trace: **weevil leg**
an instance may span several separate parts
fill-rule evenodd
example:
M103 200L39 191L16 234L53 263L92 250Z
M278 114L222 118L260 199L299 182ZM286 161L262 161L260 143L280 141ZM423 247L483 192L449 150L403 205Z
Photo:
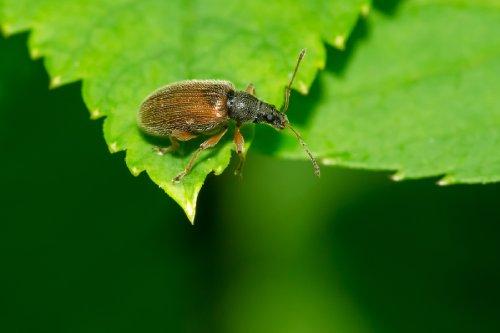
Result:
M197 137L197 135L186 131L173 130L171 134L171 138L175 139L179 141L188 141L192 139ZM182 155L184 154L183 147L179 147L181 148L180 153Z
M242 134L241 133L240 128L238 125L235 129L234 138L234 142L236 146L236 151L239 157L239 162L235 170L235 175L239 175L241 176L242 169L245 161L244 146L244 138Z
M176 138L172 136L169 137L169 138L171 142L171 145L167 147L161 147L157 146L153 147L153 149L157 154L161 156L167 153L169 153L177 151L179 149L180 145Z
M214 135L202 143L200 145L193 155L183 171L173 178L172 182L178 182L185 176L190 172L195 162L199 155L202 151L213 147L217 144L227 131L227 127L224 127L222 131Z
M255 95L255 86L251 83L246 87L245 92L246 92L252 95Z

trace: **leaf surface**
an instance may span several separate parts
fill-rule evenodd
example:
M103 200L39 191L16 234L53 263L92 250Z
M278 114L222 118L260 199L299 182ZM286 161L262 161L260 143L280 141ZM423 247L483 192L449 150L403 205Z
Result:
M293 97L290 119L297 124L313 151L326 164L381 170L396 170L393 179L442 176L438 184L489 182L500 181L500 33L500 0L419 0L401 2L393 17L376 12L368 19L368 28L352 53L344 70L331 65L321 74L308 97ZM262 150L268 150L280 156L303 159L304 155L292 137L283 138L274 136L267 141L277 141L271 150L264 144L256 142ZM257 135L266 137L266 131Z
M286 84L300 48L308 48L308 56L297 78L296 88L305 94L319 69L323 68L325 61L324 41L342 48L361 11L366 12L371 0L318 0L314 1L288 0L271 1L259 0L246 1L158 0L133 1L127 0L36 0L0 0L2 29L5 35L32 28L29 44L32 57L44 56L53 87L83 79L83 96L93 118L105 116L104 133L111 152L127 150L126 163L135 176L145 170L154 181L182 206L190 220L194 220L196 199L206 176L211 172L221 173L228 165L233 147L229 135L215 150L203 154L193 170L180 184L172 184L171 179L184 168L195 146L189 144L184 156L172 155L159 156L152 153L152 144L141 135L136 126L136 115L141 101L153 90L168 83L189 79L229 79L241 90L251 81L256 85L258 97L275 104L281 104L283 88Z

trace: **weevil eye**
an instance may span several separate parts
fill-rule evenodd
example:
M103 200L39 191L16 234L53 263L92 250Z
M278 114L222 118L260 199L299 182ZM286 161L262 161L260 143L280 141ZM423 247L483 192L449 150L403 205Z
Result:
M271 114L267 114L266 117L267 121L269 121L269 122L273 120L274 118L275 117Z

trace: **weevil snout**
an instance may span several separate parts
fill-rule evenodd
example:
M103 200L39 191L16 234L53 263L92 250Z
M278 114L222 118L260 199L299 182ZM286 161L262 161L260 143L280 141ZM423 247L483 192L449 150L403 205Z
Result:
M284 113L278 112L277 112L275 116L275 118L273 124L274 127L280 129L280 130L283 129L287 126L289 122L287 117Z
M280 130L285 128L289 124L287 115L277 110L274 106L270 105L265 105L268 107L262 108L263 112L260 113L255 120L255 122L263 122L268 124Z

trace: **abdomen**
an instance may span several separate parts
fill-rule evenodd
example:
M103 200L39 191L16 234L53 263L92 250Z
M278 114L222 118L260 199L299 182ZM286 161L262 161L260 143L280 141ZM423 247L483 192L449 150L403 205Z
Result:
M190 134L194 136L213 132L227 124L229 119L227 109L227 98L229 92L235 89L229 81L205 80L189 80L171 84L157 90L147 97L141 106L138 116L138 126L147 134L159 137L175 136L176 133Z

